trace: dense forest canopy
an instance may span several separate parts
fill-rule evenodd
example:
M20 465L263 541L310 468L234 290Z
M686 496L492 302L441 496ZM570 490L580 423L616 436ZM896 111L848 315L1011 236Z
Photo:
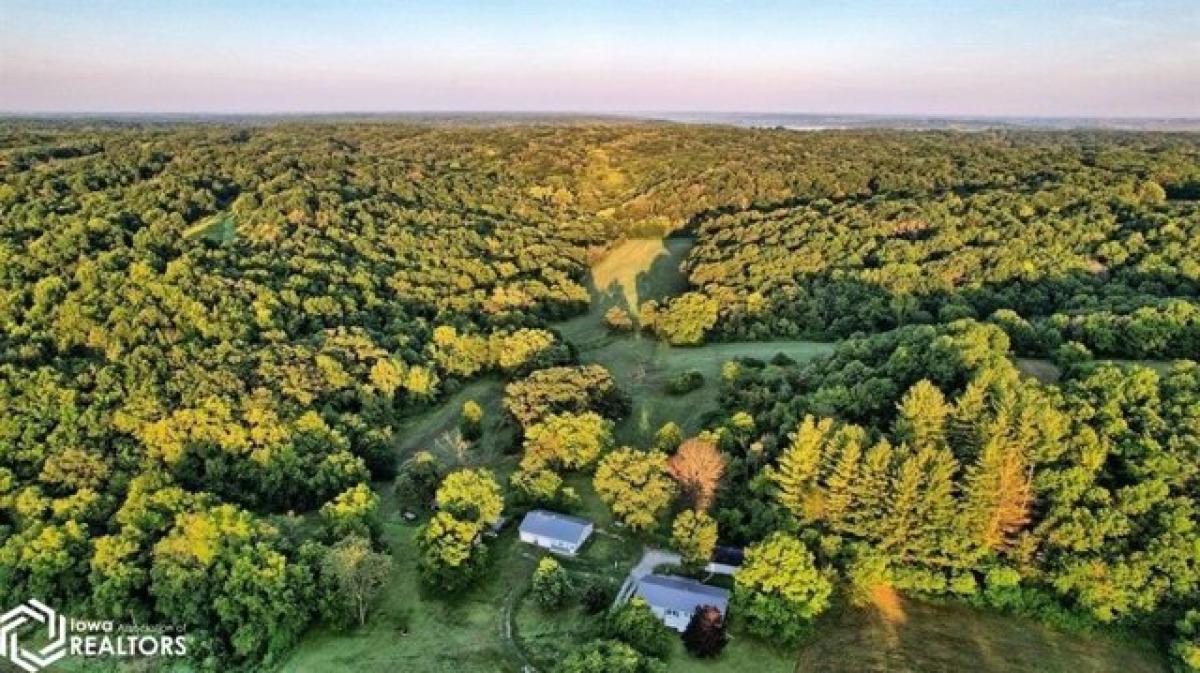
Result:
M1110 623L1153 628L1157 637L1171 640L1174 620L1185 633L1200 591L1200 365L1182 360L1166 371L1077 360L1057 387L1022 378L1010 361L1009 338L996 326L965 320L940 327L914 326L842 342L832 356L807 365L744 363L729 368L722 401L732 420L745 413L753 433L728 433L724 445L733 457L714 512L724 536L747 543L762 539L777 530L794 530L827 565L840 569L854 593L882 584L1025 614L1073 628ZM1179 639L1172 647L1194 667L1199 646L1193 637Z
M650 527L673 493L666 456L610 445L608 418L628 412L628 402L603 369L583 367L551 323L585 311L589 262L625 237L691 235L697 240L685 263L691 291L630 313L665 341L855 336L812 366L733 366L722 401L733 425L704 440L732 457L712 510L723 539L748 544L802 528L817 560L908 587L965 594L979 576L993 604L1061 598L1101 621L1174 618L1197 597L1197 368L1185 363L1165 374L1088 364L1089 354L1128 358L1198 357L1200 340L1200 136L1082 132L794 132L633 123L454 126L384 123L163 124L7 121L0 132L0 605L31 597L117 619L187 621L203 637L207 667L276 662L313 620L346 621L364 612L339 606L348 558L368 563L378 497L364 484L395 474L394 427L476 375L513 378L504 399L530 450L512 485L532 502L561 502L559 467L595 463L617 502L630 464L661 490L652 511L630 512L630 521ZM1008 362L1012 350L1071 362L1061 389L1022 381ZM468 551L475 531L443 511L434 520L454 545L428 543L422 563ZM942 499L921 510L913 502L917 475L941 474ZM426 466L406 482L425 501L433 483ZM496 491L491 475L479 473L462 490ZM876 507L837 507L890 492ZM1014 573L1044 593L1016 593Z

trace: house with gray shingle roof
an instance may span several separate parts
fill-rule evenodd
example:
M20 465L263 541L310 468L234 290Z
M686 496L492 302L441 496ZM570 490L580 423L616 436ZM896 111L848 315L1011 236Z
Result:
M594 530L594 525L588 520L545 510L531 510L522 521L519 528L520 539L524 542L542 547L554 553L575 556Z
M668 626L680 632L685 630L697 607L709 605L716 607L722 615L726 614L729 592L721 588L710 586L694 580L682 577L651 574L638 579L635 595L644 599L654 613Z

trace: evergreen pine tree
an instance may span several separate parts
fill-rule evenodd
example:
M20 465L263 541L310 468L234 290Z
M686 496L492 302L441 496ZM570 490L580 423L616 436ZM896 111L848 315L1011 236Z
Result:
M861 466L851 488L852 500L855 504L843 517L842 531L862 538L879 539L883 528L886 524L885 519L887 508L890 474L895 449L886 439L882 439L867 451Z
M945 426L951 410L941 390L927 380L921 380L912 386L905 394L898 406L898 414L895 426L896 439L907 444L917 450L929 448L940 448L945 446Z
M859 472L865 437L865 432L857 426L846 426L837 433L832 443L834 448L826 452L823 462L822 472L824 476L823 497L823 518L836 530L844 528L847 515L858 505L854 488Z
M816 486L823 448L832 429L832 419L815 420L812 416L807 416L791 436L791 443L779 459L777 467L769 472L769 476L776 486L778 500L797 520L804 522L811 522L820 518L821 505Z

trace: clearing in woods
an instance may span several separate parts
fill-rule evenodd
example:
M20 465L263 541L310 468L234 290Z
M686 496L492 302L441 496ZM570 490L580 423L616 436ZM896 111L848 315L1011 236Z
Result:
M615 304L635 314L640 303L648 299L658 299L680 293L688 286L678 268L687 252L694 244L694 240L683 236L664 239L634 239L623 242L610 251L592 267L589 289L593 297L591 314L601 315Z
M521 670L530 660L544 672L594 633L596 619L576 607L549 614L521 598L539 553L517 542L512 525L489 546L493 560L488 578L464 596L451 600L422 591L415 567L417 523L404 522L389 484L376 484L382 502L383 540L396 560L393 576L365 628L341 633L318 627L308 634L280 670L290 672L413 670L467 673ZM1023 619L978 612L963 606L942 606L908 600L886 587L873 592L875 607L840 610L819 620L813 637L798 653L777 649L737 632L719 660L699 660L689 656L678 641L666 666L669 673L790 673L794 671L927 671L1148 673L1164 671L1160 658L1152 652L1102 636L1064 634ZM716 409L721 364L738 356L767 360L781 352L799 362L831 352L832 344L798 341L716 343L694 348L674 348L638 333L613 334L604 327L603 313L614 304L635 312L639 302L678 294L688 287L678 267L693 241L677 237L662 241L633 240L619 245L593 267L592 306L588 314L553 326L578 347L582 362L603 364L634 400L634 412L617 426L618 442L645 447L656 429L668 420L678 422L688 434L703 428L706 413ZM437 407L401 422L396 436L400 460L423 448L434 451L446 466L479 465L490 467L504 483L515 466L517 455L503 451L516 439L502 417L503 381L490 376L467 384ZM569 566L584 576L606 575L618 583L640 555L640 543L609 534L597 535ZM464 445L455 433L463 401L474 398L486 410L483 437L474 445ZM612 525L611 515L595 495L589 475L572 474L567 482L581 494L583 514L605 529ZM664 385L671 375L693 368L705 376L704 386L681 397L665 394Z
M1019 371L1043 383L1051 384L1056 383L1061 379L1062 374L1058 366L1048 359L1034 358L1014 358L1014 362ZM1167 373L1174 365L1174 361L1166 360L1141 360L1119 359L1102 359L1096 361L1103 363L1109 363L1121 366L1138 366L1147 367L1162 375Z
M688 237L672 237L662 240L633 239L619 244L594 265L589 283L593 303L587 314L555 325L562 335L578 347L581 362L605 365L623 389L633 397L633 413L616 427L617 443L646 447L656 430L668 421L674 421L688 434L702 429L706 415L716 409L720 370L723 362L744 357L768 360L780 352L799 362L832 352L832 344L806 341L722 342L696 347L673 347L641 332L618 333L608 330L603 321L604 313L613 306L619 306L635 316L641 302L662 299L686 291L687 282L679 266L695 241ZM684 395L673 396L665 393L665 387L671 376L689 370L700 371L706 381L702 387Z

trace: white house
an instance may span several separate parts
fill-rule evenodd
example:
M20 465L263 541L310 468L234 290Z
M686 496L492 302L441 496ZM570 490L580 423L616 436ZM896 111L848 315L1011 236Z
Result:
M574 556L584 544L595 528L589 520L544 510L532 510L525 517L519 527L520 539L524 542L542 547L554 553Z
M710 605L716 607L724 617L727 609L729 592L691 579L680 577L651 574L638 579L636 595L644 599L653 612L668 626L680 632L684 632L697 607Z

